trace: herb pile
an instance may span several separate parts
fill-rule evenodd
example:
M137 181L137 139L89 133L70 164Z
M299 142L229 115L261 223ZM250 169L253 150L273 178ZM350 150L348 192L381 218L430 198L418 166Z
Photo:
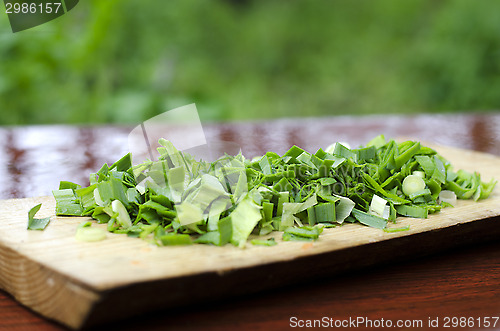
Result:
M211 163L200 160L179 151L168 140L160 139L159 159L133 166L130 153L110 166L104 164L98 172L90 175L90 186L85 187L69 182L61 182L58 190L53 191L56 202L56 215L90 216L99 223L106 223L108 231L145 239L159 245L182 245L196 243L219 245L230 243L243 248L251 234L262 236L275 231L283 231L282 240L316 240L325 227L339 226L345 222L355 222L385 230L388 221L395 222L397 215L422 218L454 203L455 198L476 200L488 198L497 181L482 182L479 174L459 170L454 172L450 164L434 150L413 141L397 142L378 136L363 147L352 149L338 143L312 154L294 145L282 156L272 152L250 160L239 154L235 156L226 155ZM103 238L102 233L92 234L90 223L86 222L78 228L80 238L89 242ZM256 245L276 245L274 238L265 240L256 238L250 242Z

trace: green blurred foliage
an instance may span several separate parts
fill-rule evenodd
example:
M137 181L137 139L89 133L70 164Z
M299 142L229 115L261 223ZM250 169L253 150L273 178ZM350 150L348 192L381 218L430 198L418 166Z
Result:
M265 0L177 0L162 1L140 0L83 0L66 15L36 28L13 34L5 14L0 14L0 124L59 123L136 123L175 107L195 102L203 120L221 120L378 113L403 113L500 109L500 1L368 0L307 1Z

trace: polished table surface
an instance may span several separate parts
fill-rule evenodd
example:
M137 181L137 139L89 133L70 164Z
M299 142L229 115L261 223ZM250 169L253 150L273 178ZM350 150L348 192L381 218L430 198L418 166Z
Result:
M293 328L320 319L324 326L359 321L359 326L377 326L388 321L412 324L417 329L428 329L429 321L438 322L441 328L448 319L448 326L460 325L476 329L487 326L486 321L490 321L490 329L500 329L500 320L492 327L500 313L500 241L477 244L471 247L457 245L454 250L435 253L423 258L413 259L339 275L329 275L327 269L323 278L309 280L263 293L199 304L194 306L158 311L130 319L125 311L120 322L103 326L102 329L130 330L135 329L174 329L233 330L237 328L260 330ZM500 156L500 112L476 114L454 114L402 116L393 115L381 116L284 119L265 121L203 124L206 141L230 141L239 145L245 156L252 157L270 150L282 154L293 144L312 151L337 141L348 142L352 147L363 144L380 133L389 138L403 137L438 144L480 151ZM0 127L0 199L50 195L52 189L57 188L60 180L68 180L87 185L89 173L97 171L104 162L112 163L128 151L127 138L133 126L55 126ZM41 317L19 304L5 292L0 291L0 329L25 330L62 330L64 327Z

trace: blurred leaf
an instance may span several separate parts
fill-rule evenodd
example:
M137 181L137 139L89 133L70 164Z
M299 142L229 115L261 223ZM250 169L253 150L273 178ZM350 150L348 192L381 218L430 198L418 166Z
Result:
M0 108L2 112L0 124L59 123L136 123L182 104L197 103L202 120L225 120L295 116L319 116L345 114L398 113L500 109L500 13L500 1L484 0L479 3L466 0L446 1L408 1L379 0L296 1L264 0L231 1L175 0L160 3L150 0L86 0L62 17L35 28L12 34L6 17L0 17Z

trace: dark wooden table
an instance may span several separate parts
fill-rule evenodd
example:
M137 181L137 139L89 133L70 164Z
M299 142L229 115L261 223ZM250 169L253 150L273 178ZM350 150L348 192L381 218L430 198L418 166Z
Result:
M214 298L213 302L167 310L161 310L130 319L125 311L120 322L102 326L102 330L161 329L180 329L227 330L244 329L261 330L294 328L319 319L324 326L349 325L358 320L360 327L387 325L407 322L406 329L429 329L429 320L443 328L447 319L451 328L456 322L465 329L481 329L490 321L490 329L500 330L500 319L492 329L496 317L500 317L500 240L469 246L458 245L453 251L434 252L427 257L402 261L340 275L331 275L325 269L325 276L266 292L221 301ZM285 119L263 122L211 124L203 125L207 141L224 140L239 144L245 156L252 157L270 150L283 154L293 143L310 151L337 141L345 141L356 147L382 132L388 138L403 137L500 155L500 113L482 114L346 117L299 119ZM0 128L0 199L47 195L58 186L59 180L70 180L86 185L89 172L94 172L105 162L111 163L127 152L127 137L133 127L115 126L25 126ZM64 327L41 317L19 304L5 292L0 291L0 329L23 330L62 330Z

